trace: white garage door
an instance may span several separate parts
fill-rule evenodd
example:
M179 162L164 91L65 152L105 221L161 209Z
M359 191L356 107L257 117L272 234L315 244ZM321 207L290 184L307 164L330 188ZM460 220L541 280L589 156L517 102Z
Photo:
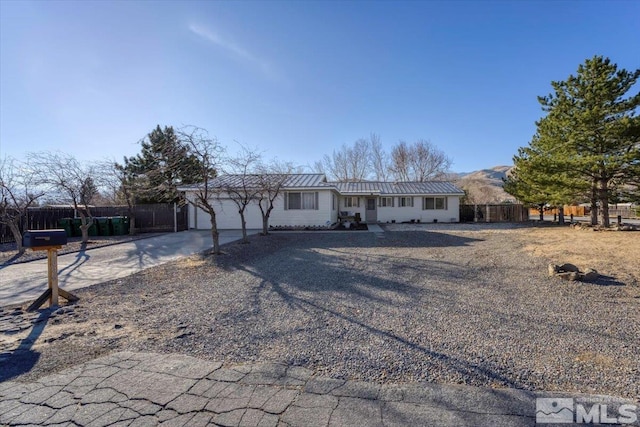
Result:
M230 200L223 200L215 204L216 210L216 221L218 229L241 229L241 224L240 217L236 204ZM245 219L247 223L247 229L260 229L262 226L262 221L261 212L256 204L249 204L245 211ZM197 229L211 229L210 215L204 211L199 209L197 212Z

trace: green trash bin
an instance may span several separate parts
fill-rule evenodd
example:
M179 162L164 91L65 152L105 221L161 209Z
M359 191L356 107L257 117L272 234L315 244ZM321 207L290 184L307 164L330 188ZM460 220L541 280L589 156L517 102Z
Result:
M130 224L129 217L124 216L123 218L122 216L122 235L126 235L130 234Z
M111 217L111 222L113 230L113 235L124 235L128 234L129 230L129 221L128 217L118 216L120 217Z
M71 220L72 228L72 232L73 236L77 237L82 235L80 228L81 223L81 219L79 218L74 218L72 219Z
M70 218L62 218L58 220L58 227L64 229L66 233L67 237L73 237L73 230L72 219Z
M70 219L71 223L72 235L76 237L82 236L81 226L82 224L82 218L74 218ZM96 236L98 232L95 224L95 220L93 220L88 230L88 236Z
M94 218L91 218L91 225L88 230L88 235L91 236L97 236L98 234L98 230L96 222Z
M113 235L122 235L122 222L121 217L110 217L111 222L113 231Z
M110 218L106 217L98 217L94 219L97 221L98 228L98 232L100 236L109 236L113 235Z

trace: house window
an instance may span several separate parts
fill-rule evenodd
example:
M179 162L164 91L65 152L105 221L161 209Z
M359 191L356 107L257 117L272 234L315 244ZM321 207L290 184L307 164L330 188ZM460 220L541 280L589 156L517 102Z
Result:
M336 211L336 200L337 198L335 194L332 194L332 210Z
M285 194L285 209L294 210L318 210L318 192L289 192Z
M427 197L423 199L423 210L447 210L447 197Z
M393 197L381 197L379 200L379 206L382 207L393 207L394 205L393 201Z
M359 197L345 197L344 202L344 206L347 207L359 207L360 205L359 201Z
M402 207L413 207L414 205L413 201L413 197L399 197L399 206Z

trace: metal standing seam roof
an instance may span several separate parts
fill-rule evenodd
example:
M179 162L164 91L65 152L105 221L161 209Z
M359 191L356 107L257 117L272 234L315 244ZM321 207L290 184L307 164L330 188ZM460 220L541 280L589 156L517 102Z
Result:
M284 184L284 187L288 188L303 187L319 187L323 186L326 182L326 178L324 174L291 174Z
M464 195L463 191L450 182L444 181L430 181L428 182L331 182L327 184L335 186L340 193L348 194L349 193L357 194L368 193L376 193L380 195L413 194L417 195L428 194L457 194Z
M220 175L209 182L210 187L240 187L245 186L249 188L255 187L259 187L260 181L260 175L248 175L244 176L239 174ZM323 184L327 182L324 174L290 174L287 178L284 184L284 188L304 188L317 187L324 188ZM179 191L187 191L191 189L196 189L200 188L202 184L179 186Z
M373 182L369 181L359 182L327 182L324 174L290 174L283 186L285 189L306 188L334 189L343 194L364 194L389 195L406 194L410 195L437 194L455 194L464 195L463 191L450 182L442 181L418 182ZM240 187L244 184L248 187L259 187L259 175L248 175L244 177L240 175L224 175L213 179L210 183L213 187L232 186ZM180 186L181 191L200 188L199 184Z

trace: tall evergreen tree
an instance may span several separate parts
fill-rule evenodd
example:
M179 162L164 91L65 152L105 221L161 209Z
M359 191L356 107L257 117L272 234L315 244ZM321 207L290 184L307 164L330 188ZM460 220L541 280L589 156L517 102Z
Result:
M558 154L557 164L575 178L582 177L590 181L592 212L598 212L598 218L592 217L592 222L609 226L608 204L612 195L611 182L622 184L634 178L634 166L640 162L640 129L636 112L640 104L640 92L625 98L640 76L640 69L633 72L620 69L607 58L596 56L579 66L576 77L572 75L564 82L551 82L555 93L539 99L544 111L548 112L548 120L542 121L538 128L543 137L554 143Z
M141 141L141 152L133 157L125 158L124 167L130 174L134 176L137 183L136 203L163 203L176 201L178 197L177 185L198 183L200 179L198 160L190 151L188 146L181 141L172 126L165 126L163 130L159 125Z
M539 101L547 115L537 122L537 132L529 146L515 158L517 175L527 177L538 185L537 189L556 198L558 202L568 196L589 198L592 206L592 224L609 225L608 205L614 194L614 189L637 180L638 166L640 162L640 123L636 111L640 105L640 92L624 98L633 88L640 75L640 70L628 72L600 56L596 56L578 67L577 76L571 75L566 81L552 82L554 93L544 97L539 97Z
M552 206L558 208L561 224L564 220L563 209L564 205L573 203L582 199L588 189L588 183L565 172L556 161L557 153L548 151L544 144L544 139L536 133L529 147L520 148L514 159L514 167L504 182L504 190L523 203L537 208L540 213L540 220L543 220L545 206Z

